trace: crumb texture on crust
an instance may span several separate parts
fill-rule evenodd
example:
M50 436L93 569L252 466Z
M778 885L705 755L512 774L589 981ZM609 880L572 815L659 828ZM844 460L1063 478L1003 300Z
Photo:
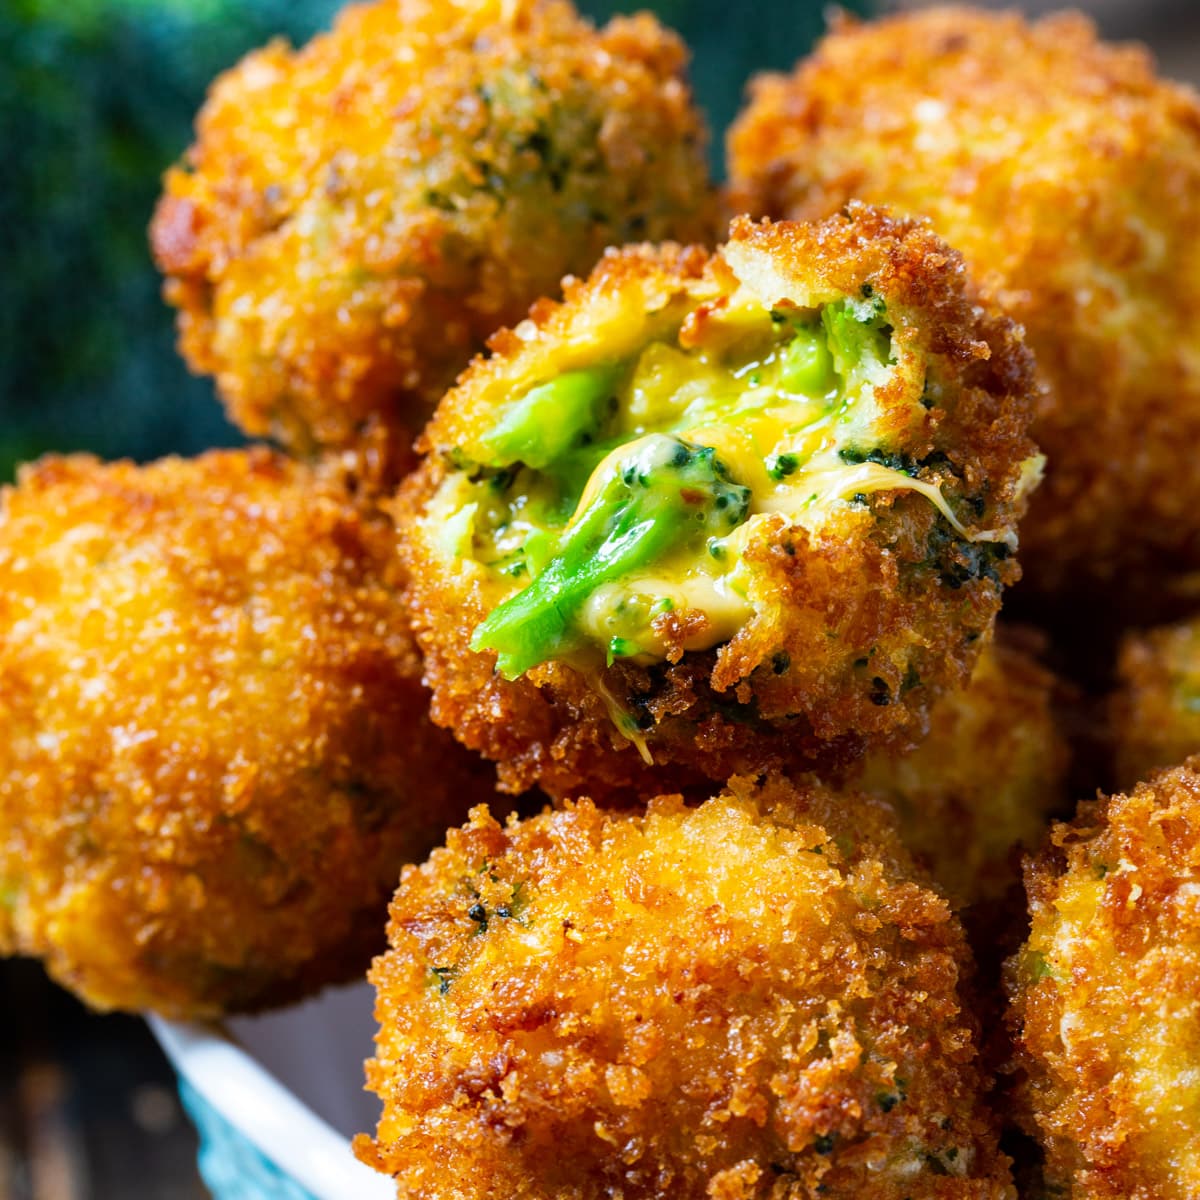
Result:
M391 908L391 950L372 967L380 1031L367 1079L385 1106L376 1139L358 1139L359 1156L397 1180L399 1197L438 1195L453 1200L625 1197L629 1200L797 1200L801 1197L1014 1197L993 1124L982 1105L974 1022L959 993L968 958L961 931L945 900L914 880L885 805L816 788L735 778L729 790L691 810L677 797L658 797L643 814L605 812L584 800L502 828L481 807L425 865L407 869Z
M1200 618L1194 618L1165 627L1127 633L1120 646L1118 665L1118 685L1110 700L1110 725L1118 787L1130 787L1150 777L1157 769L1175 767L1200 750Z
M1059 14L1029 24L1018 15L949 7L859 24L845 20L789 75L762 75L728 140L732 204L738 212L813 220L841 209L851 197L932 218L936 230L962 252L984 291L1024 326L1048 388L1032 432L1048 459L1047 476L1021 532L1028 587L1049 594L1082 590L1130 571L1194 569L1200 561L1200 475L1180 468L1180 448L1200 438L1200 334L1193 316L1200 304L1200 104L1192 90L1158 79L1143 48L1100 43L1090 22L1078 14Z
M999 623L995 642L983 650L967 687L944 695L931 710L929 733L916 749L906 754L868 754L854 786L883 797L897 810L902 838L958 907L1001 901L1020 880L1019 851L1036 849L1043 836L1048 818L1064 806L1070 752L1058 709L1070 699L1070 688L1038 661L1045 641L1035 630Z
M557 293L562 275L589 271L605 246L645 238L708 241L714 230L703 123L686 82L686 49L648 14L616 19L598 31L562 0L380 0L345 8L331 31L295 51L279 40L250 55L214 83L184 165L169 170L152 230L153 249L179 320L181 350L193 370L214 375L232 420L252 436L268 435L302 455L323 448L354 451L362 474L383 484L408 465L409 444L438 398L496 328L519 320L536 297Z
M1182 767L1160 774L1126 794L1081 805L1074 822L1054 825L1044 850L1026 869L1033 929L1026 945L1008 964L1012 1027L1024 1076L1021 1116L1047 1152L1046 1179L1061 1195L1089 1200L1186 1200L1200 1193L1200 1006L1195 983L1200 971L1200 758L1192 758Z
M476 363L442 402L422 439L425 462L404 485L394 508L410 581L409 596L437 722L498 763L504 787L517 792L537 783L554 795L631 793L642 795L747 771L844 763L869 745L909 743L922 732L930 704L945 690L964 684L993 625L1003 587L1019 576L1007 542L1025 505L1034 446L1025 434L1033 403L1031 359L1015 326L979 301L957 256L921 222L896 220L861 205L819 224L734 222L729 244L712 257L695 248L638 246L608 253L588 280L569 283L563 303L541 302L524 323L492 338L493 355ZM826 303L878 304L886 314L890 356L876 380L856 455L836 462L840 470L878 443L863 471L882 461L892 485L824 504L821 521L769 511L752 517L742 555L752 616L722 643L697 652L677 646L664 661L549 661L510 681L494 670L495 654L466 650L481 622L519 586L477 562L462 518L467 494L491 505L499 489L520 490L523 477L462 468L502 408L534 386L597 362L630 361L659 339L714 326L747 295L760 307L810 313ZM959 533L915 485L943 495L965 523ZM614 725L614 706L635 728L630 737ZM639 738L655 761L648 771L639 757ZM831 446L843 436L835 413Z
M0 844L0 951L41 956L54 976L95 1006L197 1018L287 1001L361 972L381 942L385 906L402 863L424 852L488 788L486 775L426 719L419 661L402 612L390 522L358 510L338 483L260 449L137 465L52 457L23 470L18 485L4 490L0 518Z

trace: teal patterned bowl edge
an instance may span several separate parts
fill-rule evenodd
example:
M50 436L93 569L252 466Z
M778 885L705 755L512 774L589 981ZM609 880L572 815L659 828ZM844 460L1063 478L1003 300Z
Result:
M317 1200L312 1194L299 1185L260 1152L193 1089L182 1077L178 1082L181 1100L199 1135L198 1167L202 1178L215 1200Z

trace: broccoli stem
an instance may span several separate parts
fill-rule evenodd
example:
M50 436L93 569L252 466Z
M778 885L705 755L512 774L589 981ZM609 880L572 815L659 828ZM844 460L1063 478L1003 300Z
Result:
M476 630L471 643L472 650L497 652L497 669L506 679L516 679L537 664L568 654L580 642L574 630L575 619L595 589L656 561L674 547L698 537L722 536L746 518L750 490L729 482L729 473L711 448L696 446L669 435L652 434L638 440L617 460L590 501L566 528L555 557L529 586L498 607Z
M883 367L889 362L891 353L891 327L887 322L886 306L877 297L873 302L844 299L825 305L821 312L821 320L828 338L828 349L834 368L843 380L851 380L857 372Z
M533 388L500 415L494 426L478 440L484 466L503 467L519 462L536 470L545 469L561 456L580 445L595 432L603 415L603 402L610 397L620 369L610 365L568 372L545 384Z
M786 344L781 353L777 383L780 391L801 396L824 397L837 383L833 360L824 330L797 328L791 340Z

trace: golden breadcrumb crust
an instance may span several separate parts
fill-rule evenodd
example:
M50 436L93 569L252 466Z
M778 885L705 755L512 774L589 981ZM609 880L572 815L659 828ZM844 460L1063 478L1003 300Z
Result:
M520 319L537 296L557 293L563 274L588 271L607 245L640 238L708 239L714 232L703 123L685 82L686 49L649 15L617 19L598 32L562 0L381 0L345 9L332 30L297 51L278 41L252 54L214 84L184 166L170 170L151 235L169 301L178 308L182 351L193 370L214 375L232 420L251 435L271 435L294 452L353 449L364 477L384 481L407 466L410 442L438 398L494 329Z
M1192 90L1158 80L1143 48L1101 44L1090 22L1078 14L1060 14L1029 24L1016 14L943 7L860 25L844 20L790 76L760 76L728 142L732 207L756 215L815 219L839 210L851 197L932 218L936 230L962 252L984 291L1024 325L1048 388L1032 433L1048 457L1047 478L1021 531L1028 588L1051 594L1155 567L1173 571L1200 565L1200 476L1181 460L1181 448L1200 440L1200 242L1200 105Z
M1054 825L1043 851L1026 868L1033 929L1026 947L1008 964L1012 1026L1023 1071L1023 1117L1046 1149L1048 1194L1091 1200L1188 1200L1200 1193L1200 1003L1195 982L1200 975L1200 757L1159 775L1126 794L1082 805L1074 822Z
M975 1024L960 995L969 955L947 901L914 880L884 804L816 787L735 779L726 792L691 810L676 796L657 797L644 814L605 812L585 800L503 828L481 807L424 866L407 868L391 908L391 950L372 967L380 1029L367 1080L384 1105L376 1141L358 1139L358 1155L395 1179L400 1198L547 1200L702 1200L831 1198L1014 1197L976 1065Z
M555 796L631 791L642 796L740 772L844 761L867 743L906 742L922 732L929 705L944 689L965 683L998 609L1003 585L1017 578L1016 564L998 543L959 540L926 497L902 490L876 492L862 505L844 505L816 532L774 514L744 555L761 582L753 616L730 641L713 651L678 653L656 667L617 661L591 680L564 662L549 662L511 683L493 672L494 655L466 649L476 625L504 598L494 581L444 549L442 517L429 506L452 467L453 448L471 439L506 399L594 354L619 358L653 339L646 325L675 298L713 305L747 279L770 306L783 297L805 306L868 292L886 302L895 364L875 395L883 431L926 479L965 502L970 530L1012 531L1024 505L1022 464L1035 452L1024 431L1032 407L1030 358L1012 324L979 304L957 256L920 223L894 220L858 205L848 215L814 225L735 222L728 246L711 258L699 249L632 247L608 253L588 281L570 283L564 303L541 302L522 325L493 337L491 358L477 361L442 402L420 442L427 458L401 490L395 512L410 579L409 597L433 695L432 718L499 764L502 787L519 792L535 782ZM654 762L649 769L611 720L611 700L636 717Z
M1034 850L1041 842L1048 818L1064 805L1070 753L1057 710L1071 698L1070 688L1037 661L1045 640L1030 628L999 624L996 642L983 649L967 687L944 695L931 710L929 733L916 749L904 755L869 754L854 786L887 799L897 811L903 841L958 906L998 903L1020 878L1019 849Z
M337 484L263 450L211 453L193 461L102 465L89 457L50 458L23 470L17 487L4 490L0 520L0 877L0 951L40 956L52 974L94 1006L198 1017L286 1002L361 971L380 944L387 899L402 863L427 851L445 826L491 792L485 777L448 737L428 724L417 656L400 605L389 521L361 513Z
M1191 755L1200 752L1200 617L1145 632L1128 632L1121 643L1118 662L1118 686L1111 699L1110 722L1114 751L1117 786L1130 787L1149 776L1156 769L1177 766Z

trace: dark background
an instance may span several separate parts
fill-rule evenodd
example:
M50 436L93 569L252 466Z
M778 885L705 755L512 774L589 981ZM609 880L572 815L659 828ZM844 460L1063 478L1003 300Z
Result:
M188 145L191 119L211 78L250 48L279 33L300 41L329 22L336 0L0 0L0 138L4 167L0 200L0 476L9 476L14 462L50 450L92 449L106 457L127 455L142 459L173 451L189 453L237 439L213 402L210 384L189 377L173 352L174 335L146 249L145 235L162 171ZM744 79L754 67L787 66L805 49L820 26L820 4L804 0L761 6L754 21L741 20L727 0L660 0L652 6L687 37L695 52L694 78L716 127L723 127L736 109ZM610 0L587 0L579 6L599 19L630 6Z
M212 76L273 34L301 40L329 22L337 0L0 0L0 481L9 477L16 463L49 450L90 449L106 457L146 458L236 442L207 381L190 378L174 353L172 323L147 253L145 235L162 171L188 145L191 119ZM0 963L0 1200L195 1200L205 1194L193 1170L194 1140L175 1102L171 1073L138 1020L89 1017L30 963ZM714 130L714 165L719 161L721 133L740 102L743 83L755 69L790 66L821 27L821 0L782 0L751 6L723 0L659 0L649 4L686 37L694 52L693 78ZM1166 74L1200 81L1200 6L1192 0L1094 0L1084 4L1110 37L1142 36L1156 48ZM597 18L638 7L637 1L582 0L580 7ZM1032 0L1020 6L1031 12L1060 6Z

